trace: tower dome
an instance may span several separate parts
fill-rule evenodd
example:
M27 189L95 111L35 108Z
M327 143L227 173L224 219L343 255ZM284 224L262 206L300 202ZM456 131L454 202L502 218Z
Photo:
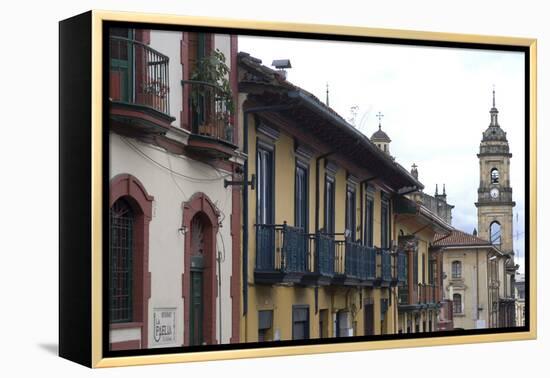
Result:
M374 133L372 135L370 139L376 146L389 155L390 151L389 150L389 144L391 143L391 139L389 137L381 128L381 119L384 115L379 112L376 116L379 118L379 129Z

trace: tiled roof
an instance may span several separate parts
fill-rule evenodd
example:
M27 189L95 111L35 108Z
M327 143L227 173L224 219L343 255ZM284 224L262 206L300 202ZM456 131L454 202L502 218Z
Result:
M434 241L433 245L442 247L449 246L477 246L484 245L491 246L491 243L485 240L473 235L454 229L448 237L442 234L435 234Z

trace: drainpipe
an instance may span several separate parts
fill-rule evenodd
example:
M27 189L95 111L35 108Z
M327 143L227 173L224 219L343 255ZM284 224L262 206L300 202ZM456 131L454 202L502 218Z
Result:
M476 322L480 321L479 320L479 249L476 249ZM477 328L477 323L476 326Z
M218 299L219 303L218 308L219 315L218 313L219 319L219 339L220 345L223 341L222 334L222 296L221 292L222 272L221 264L222 256L220 251L218 251L217 258L216 257L218 268ZM223 237L220 233L220 237L222 237L223 239Z
M243 152L247 155L247 159L245 160L243 169L244 181L242 197L243 199L243 245L242 256L243 262L242 266L243 284L243 315L247 315L248 305L248 231L249 227L248 216L248 186L246 183L248 180L248 162L249 158L248 153L248 115L255 113L284 110L290 108L290 105L276 105L274 106L258 106L243 110Z

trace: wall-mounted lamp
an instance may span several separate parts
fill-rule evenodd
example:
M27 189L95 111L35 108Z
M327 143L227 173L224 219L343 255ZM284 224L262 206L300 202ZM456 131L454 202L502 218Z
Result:
M181 235L185 236L185 235L187 232L187 227L184 225L182 225L178 230L178 231Z

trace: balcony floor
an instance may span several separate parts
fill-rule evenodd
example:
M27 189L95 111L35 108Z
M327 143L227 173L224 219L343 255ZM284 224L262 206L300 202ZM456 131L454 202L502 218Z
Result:
M161 134L165 134L170 127L175 118L150 107L143 105L128 103L124 102L112 101L110 104L109 114L110 120L110 127L124 134L132 136L136 135Z

